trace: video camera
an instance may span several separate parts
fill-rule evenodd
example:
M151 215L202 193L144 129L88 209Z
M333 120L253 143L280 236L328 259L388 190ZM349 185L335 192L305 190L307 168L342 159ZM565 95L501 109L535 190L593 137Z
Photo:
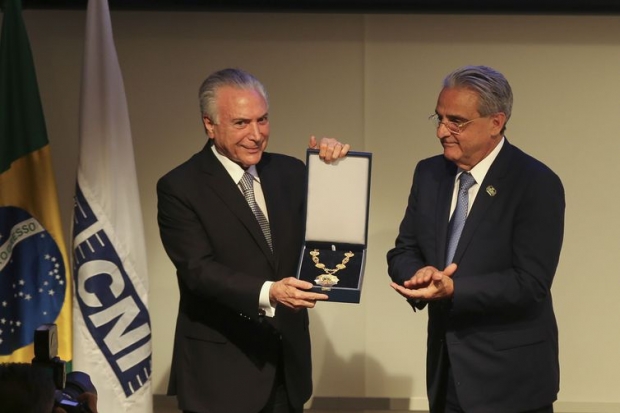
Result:
M86 392L97 394L96 388L94 387L88 374L81 372L74 372L66 373L66 363L58 357L58 347L57 326L54 324L44 324L36 329L34 335L34 350L35 356L32 361L32 365L51 377L56 387L54 407L59 407L63 409L68 413L92 413L86 402L78 402L78 396Z

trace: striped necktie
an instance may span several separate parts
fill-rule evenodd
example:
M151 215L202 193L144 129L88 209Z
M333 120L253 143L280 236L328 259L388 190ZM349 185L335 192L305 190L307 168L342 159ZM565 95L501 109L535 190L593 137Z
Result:
M271 250L273 251L269 222L257 203L255 199L253 184L254 177L251 173L245 172L239 183L247 202L254 214L261 228L265 238Z
M463 172L459 178L459 188L456 207L451 219L449 226L449 240L446 255L446 266L451 264L467 217L469 200L468 190L477 182L469 172Z

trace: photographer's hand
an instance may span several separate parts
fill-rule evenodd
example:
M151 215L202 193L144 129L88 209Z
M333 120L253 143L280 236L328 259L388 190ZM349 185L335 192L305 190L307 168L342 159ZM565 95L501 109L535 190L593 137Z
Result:
M79 402L85 402L88 407L89 408L91 413L98 413L97 408L97 402L98 398L97 394L96 394L89 392L85 392L80 395L77 398Z
M77 401L81 403L85 403L87 408L89 409L87 413L98 413L97 408L97 394L89 392L84 392L77 397ZM55 407L52 413L68 413L60 407Z

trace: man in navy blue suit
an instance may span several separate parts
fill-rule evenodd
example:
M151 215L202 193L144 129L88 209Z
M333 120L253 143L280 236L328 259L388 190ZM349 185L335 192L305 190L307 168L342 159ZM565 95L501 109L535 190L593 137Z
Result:
M435 123L444 154L420 161L415 170L407 208L394 247L387 255L392 287L417 310L428 307L427 390L431 413L532 413L552 412L559 387L558 335L550 290L558 263L563 239L565 200L561 180L548 167L509 143L504 134L511 113L513 96L509 83L501 73L486 66L468 66L456 70L445 78L432 119ZM465 221L461 232L455 231L459 221ZM459 188L468 179L470 188Z

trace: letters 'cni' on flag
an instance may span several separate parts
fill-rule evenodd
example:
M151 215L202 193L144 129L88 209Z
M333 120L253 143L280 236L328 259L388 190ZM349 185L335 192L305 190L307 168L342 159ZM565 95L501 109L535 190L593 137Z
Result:
M98 410L104 412L152 413L151 366L151 326L147 305L148 281L144 235L128 111L123 82L112 34L109 8L106 0L88 0L80 110L80 137L79 160L73 219L73 267L76 290L74 301L74 369L88 373L98 391Z
M71 278L68 272L67 255L62 230L54 173L52 168L50 150L32 55L19 0L5 0L4 4L0 50L0 362L31 362L33 355L34 330L43 324L56 323L58 328L59 357L69 363L72 354L71 323Z

